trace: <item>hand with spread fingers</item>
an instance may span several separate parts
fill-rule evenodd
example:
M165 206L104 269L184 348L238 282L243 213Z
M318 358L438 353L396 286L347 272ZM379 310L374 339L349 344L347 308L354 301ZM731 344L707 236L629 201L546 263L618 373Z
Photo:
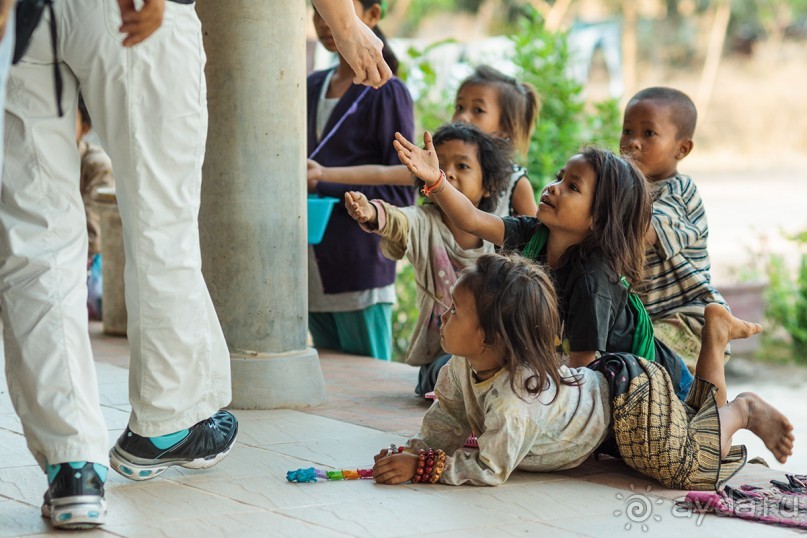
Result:
M399 133L395 133L395 140L393 144L398 153L399 159L408 169L413 174L426 183L427 186L432 186L440 179L441 175L439 161L433 143L431 134L428 131L424 133L424 148L419 148Z

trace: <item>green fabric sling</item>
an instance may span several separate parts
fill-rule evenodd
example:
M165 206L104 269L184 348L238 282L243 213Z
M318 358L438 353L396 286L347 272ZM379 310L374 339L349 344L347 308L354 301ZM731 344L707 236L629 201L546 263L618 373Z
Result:
M638 294L632 291L626 278L622 276L620 281L628 291L628 299L629 305L634 314L636 320L632 344L631 353L652 362L655 361L655 340L652 322ZM522 256L532 260L536 259L546 244L549 230L544 226L539 226L527 244L522 251Z
M536 260L541 251L546 244L548 237L548 228L542 225L537 227L529 242L527 244L522 251L522 256L532 260Z
M623 275L621 282L628 291L628 301L636 319L634 335L632 345L631 353L652 362L655 362L655 341L653 325L651 320L638 294L632 291L628 282Z

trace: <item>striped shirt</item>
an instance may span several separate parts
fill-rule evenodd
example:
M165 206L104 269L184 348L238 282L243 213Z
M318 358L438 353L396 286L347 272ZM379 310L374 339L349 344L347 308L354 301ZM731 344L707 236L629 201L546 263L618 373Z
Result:
M710 262L707 249L708 227L705 209L694 182L689 176L680 175L652 183L650 188L653 201L652 224L658 237L656 244L647 249L645 271L646 291L641 297L652 320L661 319L678 313L702 316L706 304L713 302L727 304L712 283L710 275Z

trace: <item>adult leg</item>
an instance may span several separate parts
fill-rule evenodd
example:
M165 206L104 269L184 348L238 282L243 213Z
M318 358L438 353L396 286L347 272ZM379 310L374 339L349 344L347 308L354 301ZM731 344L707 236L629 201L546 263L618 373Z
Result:
M793 427L786 417L757 395L752 393L743 393L731 402L727 403L727 391L724 367L724 351L728 342L734 339L751 337L763 330L760 325L744 321L734 317L723 307L715 303L706 307L702 344L696 369L696 376L712 383L717 388L716 401L719 409L721 444L721 453L725 458L731 447L731 438L739 429L748 429L760 437L778 460L783 463L792 452L794 437L792 433Z
M126 265L124 274L131 354L130 373L131 431L141 436L156 437L186 429L212 415L231 400L229 353L202 274L197 220L200 202L201 172L207 129L206 93L201 28L194 6L166 2L164 23L148 40L132 48L121 47L120 14L115 0L76 0L64 3L63 56L78 77L94 125L113 162L119 207L123 224Z
M99 406L96 378L87 329L86 288L87 235L79 189L79 160L74 138L77 86L75 77L65 65L59 65L65 81L62 100L69 105L67 116L58 118L54 88L53 61L47 29L51 19L49 13L33 37L27 54L10 75L4 137L9 150L0 205L0 285L3 304L5 353L9 391L31 451L47 473L48 485L41 512L59 528L90 528L104 523L106 508L104 497L107 431ZM0 46L0 57L6 66L8 42L13 43L13 31ZM0 93L6 84L0 79Z
M49 16L46 12L22 61L11 69L8 82L5 121L6 157L0 205L0 290L2 294L6 367L10 395L22 423L28 445L40 465L85 461L105 463L107 459L107 430L100 408L95 371L88 333L86 273L87 234L83 206L79 191L79 161L75 140L76 78L67 66L62 65L64 117L58 117L53 80L53 60L49 32Z

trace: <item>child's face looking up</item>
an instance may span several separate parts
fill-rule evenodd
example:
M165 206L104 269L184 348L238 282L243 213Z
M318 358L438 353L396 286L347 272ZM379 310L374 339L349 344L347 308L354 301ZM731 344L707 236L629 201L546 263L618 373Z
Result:
M452 306L441 316L441 346L449 354L465 357L476 371L481 371L496 368L498 364L480 364L478 358L485 350L485 336L479 322L475 298L471 291L461 284L461 278L452 290Z
M596 176L592 165L581 155L574 155L559 172L555 181L551 183L543 190L538 207L537 218L547 226L554 234L558 231L570 233L574 239L583 240L591 231L591 214L596 186Z
M331 52L338 52L330 27L328 25L318 12L314 8L313 22L318 39L325 49ZM365 9L358 0L353 1L355 10L361 20L370 28L374 28L378 23L381 13L380 4L374 4L369 8Z
M625 111L620 146L621 154L632 157L639 168L650 181L656 181L675 176L677 172L677 163L691 151L691 140L678 138L678 126L673 120L673 109L668 105L650 99L629 103Z
M458 92L455 103L455 110L451 121L472 124L486 134L502 138L508 136L502 129L500 120L501 116L499 101L499 92L495 87L487 85L466 85Z
M483 173L481 164L478 157L478 146L458 140L446 140L435 148L441 169L445 172L447 180L459 191L464 195L477 207L484 196L489 196L483 185Z

